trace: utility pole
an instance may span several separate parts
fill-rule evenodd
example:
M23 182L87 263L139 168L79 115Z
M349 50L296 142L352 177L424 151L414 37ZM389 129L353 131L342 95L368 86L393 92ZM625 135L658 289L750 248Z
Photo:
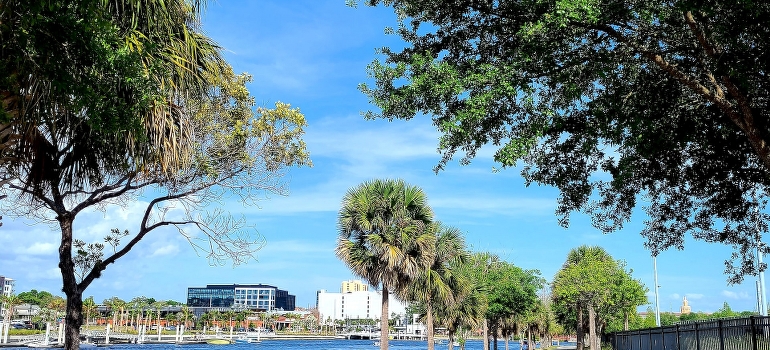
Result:
M660 316L659 293L659 288L657 272L656 254L654 255L653 256L654 274L655 294L655 314L656 326L661 327Z

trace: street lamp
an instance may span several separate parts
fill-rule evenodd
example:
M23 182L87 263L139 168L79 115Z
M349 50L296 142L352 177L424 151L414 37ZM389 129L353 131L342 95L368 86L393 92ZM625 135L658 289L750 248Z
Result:
M660 327L661 326L660 317L659 294L659 288L657 272L657 267L656 258L657 254L653 254L654 275L655 293L655 314L656 326Z

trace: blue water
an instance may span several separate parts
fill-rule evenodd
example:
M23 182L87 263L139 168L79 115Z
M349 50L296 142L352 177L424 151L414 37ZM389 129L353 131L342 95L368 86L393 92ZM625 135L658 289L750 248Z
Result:
M111 349L116 350L251 350L274 349L296 349L319 350L375 350L380 348L371 340L338 340L265 340L257 344L242 344L220 345L198 344L185 345L165 344L124 344L98 347L99 350ZM422 350L427 349L426 341L389 340L389 349L402 350ZM479 340L468 340L465 347L466 350L478 350L483 349L483 343ZM509 342L509 350L519 350L519 342ZM437 344L434 349L439 350L449 349L448 344ZM501 341L497 345L499 350L505 350L505 343ZM4 348L5 350L20 349L29 350L29 348Z

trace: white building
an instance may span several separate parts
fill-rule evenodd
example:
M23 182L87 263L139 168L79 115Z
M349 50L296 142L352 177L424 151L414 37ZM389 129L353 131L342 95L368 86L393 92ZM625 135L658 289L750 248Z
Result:
M2 295L9 296L13 294L14 284L14 280L10 278L2 276L0 276L0 288L2 288ZM4 318L6 310L0 304L0 318Z
M382 308L382 296L381 291L357 291L342 293L331 293L324 290L317 291L317 306L321 321L332 320L359 319L380 319ZM391 315L395 314L402 318L406 311L406 305L392 294L389 296L388 313Z

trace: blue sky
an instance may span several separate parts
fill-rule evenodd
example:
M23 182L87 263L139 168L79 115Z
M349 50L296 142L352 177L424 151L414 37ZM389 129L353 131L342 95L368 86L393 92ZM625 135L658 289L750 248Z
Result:
M368 79L365 68L375 57L375 48L401 44L397 37L384 34L384 27L395 25L395 16L389 8L345 7L345 0L272 1L211 1L204 17L204 30L226 49L226 56L237 72L249 72L255 79L249 87L259 105L272 106L277 100L299 107L309 121L305 138L315 167L290 170L288 177L290 192L288 197L272 196L261 202L261 207L223 206L235 215L243 214L266 241L266 245L248 265L211 267L204 256L198 256L175 230L155 231L115 264L83 294L101 301L114 295L127 300L140 295L185 302L187 287L224 283L262 283L274 285L297 296L297 306L314 306L317 289L337 291L342 280L355 278L333 254L337 235L336 216L343 193L361 182L376 178L401 178L425 190L437 219L464 232L468 244L474 251L489 251L525 269L537 269L550 281L571 249L583 244L603 246L614 258L625 260L635 276L648 286L652 304L653 262L639 233L644 217L640 210L622 231L605 236L590 226L590 219L581 213L573 214L569 229L558 226L554 211L558 193L554 188L537 186L525 187L517 168L493 173L492 148L485 148L468 167L454 162L438 175L431 170L441 157L436 151L438 135L427 117L407 121L365 121L359 113L373 108L356 87ZM657 258L662 311L678 311L683 296L687 296L694 311L715 311L727 301L734 310L755 310L755 278L749 276L742 285L727 286L723 263L732 253L731 247L688 240L683 251L665 251ZM16 279L16 291L47 290L60 295L61 284L56 257L59 239L57 227L5 217L0 232L0 274ZM144 203L141 199L124 207L81 214L75 224L76 236L88 242L98 242L110 228L135 229Z

